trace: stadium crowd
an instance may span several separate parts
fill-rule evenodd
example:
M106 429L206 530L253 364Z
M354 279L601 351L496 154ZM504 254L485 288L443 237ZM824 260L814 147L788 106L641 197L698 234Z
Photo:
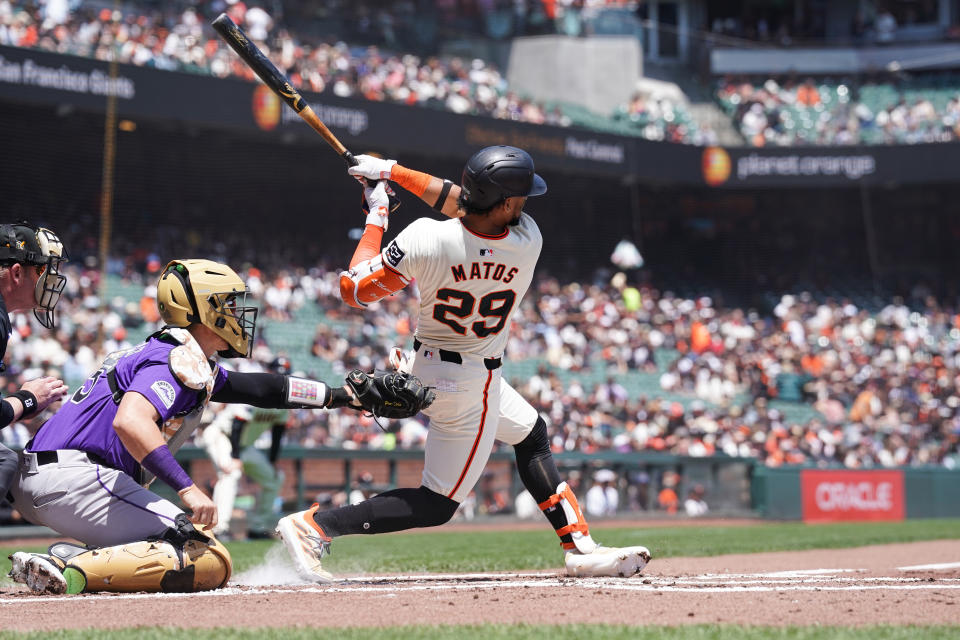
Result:
M770 77L761 83L727 77L720 81L716 93L717 99L733 117L735 125L750 146L788 146L808 144L830 145L883 144L910 144L926 142L948 142L960 139L960 84L952 74L939 74L952 84L952 88L932 87L911 90L909 98L897 89L894 78L858 85L849 82L790 78L780 81ZM938 74L930 74L920 81L938 85ZM944 96L945 91L953 95Z
M375 46L359 47L298 34L273 18L263 7L241 2L174 2L152 7L126 5L120 9L81 6L72 11L66 1L24 2L17 0L0 0L0 45L38 49L105 60L113 58L127 64L256 80L253 72L218 39L208 23L223 10L232 16L299 88L320 93L327 91L341 97L361 97L370 100L434 107L462 113L537 123L570 124L558 107L551 108L511 92L499 69L483 60L387 53Z
M0 0L0 44L107 60L114 57L122 63L255 81L254 73L216 35L208 23L223 9L232 16L298 87L314 92L442 109L456 113L567 127L575 122L560 104L548 105L513 92L497 66L482 59L400 53L406 40L391 36L393 22L413 13L413 3L401 3L389 9L362 3L331 7L322 2L319 8L354 15L355 20L340 19L336 38L286 27L290 24L310 24L294 18L310 8L289 6L294 13L274 18L263 7L242 2L173 2L160 5L124 5L119 9L82 5L72 10L66 1ZM582 116L578 124L589 127L620 117L632 126L623 131L649 139L698 144L715 143L713 132L695 123L680 104L665 98L649 99L633 98L616 114ZM441 24L483 19L484 15L499 15L505 9L496 3L476 7L477 16L459 14L456 3L435 3ZM561 3L548 3L547 13L561 20L564 11L590 14L603 6L625 4L616 2ZM521 25L520 13L531 11L533 3L512 3L512 25Z
M454 1L426 3L426 8L409 1L386 7L374 2L275 3L268 6L274 15L258 4L232 1L123 4L116 10L99 5L75 6L65 0L0 0L0 44L108 60L115 56L121 63L255 80L253 72L218 39L208 23L223 10L245 29L297 86L313 92L430 107L460 113L541 124L599 126L598 120L631 125L621 131L649 139L701 145L716 144L717 137L710 127L691 118L680 103L637 95L610 115L582 115L517 94L496 65L482 59L412 54L416 38L397 37L396 31L411 28L424 8L442 25L481 32L506 14L509 34L550 31L568 16L587 19L605 6L635 8L631 2L551 2L477 3L465 9ZM897 78L883 78L860 87L848 81L801 79L751 81L727 77L719 82L715 95L750 146L877 144L953 141L960 137L960 91L946 101L934 99L940 88L896 96ZM291 26L309 24L304 15L323 25L323 16L345 13L353 19L337 18L337 37ZM873 85L895 92L879 101L859 97ZM731 19L717 19L713 27L719 34L726 31ZM786 23L776 21L781 36Z
M860 309L846 301L785 294L770 312L718 307L709 298L685 299L647 287L637 289L621 274L577 285L541 276L517 312L507 349L507 377L548 418L555 451L656 451L695 456L724 455L753 458L772 466L787 464L841 465L852 468L923 464L955 466L960 462L960 315L927 296L906 303L898 299L879 310ZM307 306L322 320L316 327L310 354L288 354L302 371L324 362L322 373L338 376L355 367L386 367L385 356L392 345L410 346L416 311L415 292L402 292L359 314L339 302L336 270L289 268L266 274L248 267L243 274L261 302L263 328L251 362L239 365L258 368L283 350L274 346ZM54 336L37 331L32 319L17 315L10 347L11 359L23 367L6 371L6 386L51 370L76 385L111 351L129 346L157 324L149 275L126 274L145 286L142 300L116 298L101 306L95 263L69 267L70 278ZM420 447L427 432L420 418L380 426L370 418L346 412L293 411L286 439L310 447L379 448ZM4 442L21 446L38 425L21 425L3 431ZM522 375L512 366L529 367Z

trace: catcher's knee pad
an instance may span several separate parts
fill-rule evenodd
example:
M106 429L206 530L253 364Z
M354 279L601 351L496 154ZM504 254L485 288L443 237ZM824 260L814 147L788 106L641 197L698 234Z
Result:
M51 547L50 552L65 564L63 572L72 593L105 591L116 592L193 592L211 590L225 586L232 573L232 558L223 544L211 538L208 543L190 539L180 548L165 540L141 541L110 547L88 550L62 543Z
M556 529L557 534L561 537L567 534L571 535L572 543L561 542L561 546L568 550L575 549L582 553L591 553L597 548L597 544L590 535L588 525L579 506L575 495L566 482L562 482L557 486L556 493L545 501L539 504L540 509L546 512L560 507L567 520L566 526Z

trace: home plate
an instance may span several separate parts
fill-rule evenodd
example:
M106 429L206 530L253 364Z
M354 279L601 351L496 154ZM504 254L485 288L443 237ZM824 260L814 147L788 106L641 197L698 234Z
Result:
M917 565L900 567L896 568L901 571L912 571L935 570L940 570L960 568L960 562L951 562L949 563L940 563Z

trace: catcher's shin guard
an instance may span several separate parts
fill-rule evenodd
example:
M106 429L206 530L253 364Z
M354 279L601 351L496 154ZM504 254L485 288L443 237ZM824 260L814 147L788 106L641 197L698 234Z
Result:
M588 525L578 504L576 497L566 482L561 482L557 487L556 493L545 501L539 504L540 509L545 512L553 509L559 505L565 515L567 524L555 530L560 537L570 534L572 542L561 542L561 546L566 550L575 550L585 554L593 552L599 546L590 535Z
M162 540L134 542L115 546L88 550L65 543L51 545L50 553L66 565L62 571L67 583L67 593L108 591L113 592L195 592L217 589L225 586L232 572L232 558L222 543L212 539L207 543L189 539L179 550L174 544Z

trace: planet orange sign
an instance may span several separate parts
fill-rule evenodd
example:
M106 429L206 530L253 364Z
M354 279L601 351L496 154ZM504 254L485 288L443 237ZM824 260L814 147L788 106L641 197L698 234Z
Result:
M273 130L280 123L281 110L282 106L279 98L265 85L258 85L253 94L252 107L254 118L258 126L265 131Z
M702 170L705 182L711 186L718 186L726 182L730 175L731 171L731 161L729 155L723 148L717 147L708 147L704 149L702 157Z

